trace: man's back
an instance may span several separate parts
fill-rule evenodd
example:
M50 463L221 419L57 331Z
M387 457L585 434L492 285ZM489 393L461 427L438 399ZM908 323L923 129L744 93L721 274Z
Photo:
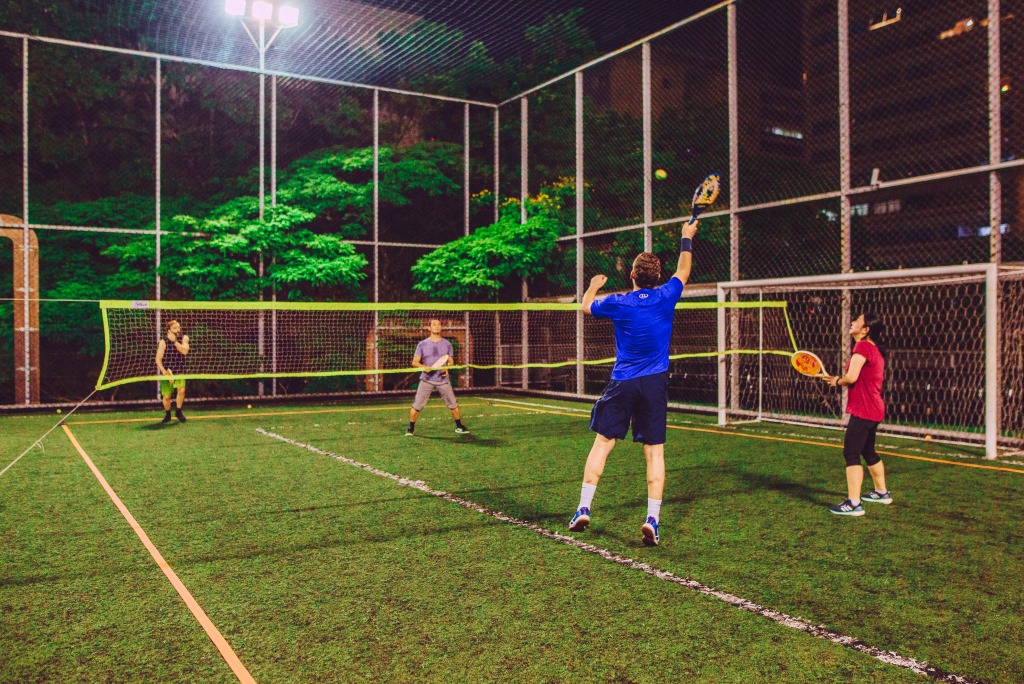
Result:
M669 347L676 304L683 291L683 283L674 276L664 285L655 289L642 289L624 294L614 294L592 303L591 312L595 318L611 319L614 325L616 345L616 360L611 379L620 381L664 372L668 370Z

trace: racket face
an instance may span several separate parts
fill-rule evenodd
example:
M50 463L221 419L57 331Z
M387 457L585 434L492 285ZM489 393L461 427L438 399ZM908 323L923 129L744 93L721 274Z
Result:
M693 206L703 209L708 207L716 201L720 193L721 185L721 175L717 173L712 173L707 176L697 188L693 197Z
M446 365L449 359L449 355L444 355L438 359L431 367L436 368Z
M791 364L799 373L809 376L817 376L824 373L823 364L820 358L811 352L803 351L797 351L791 358Z

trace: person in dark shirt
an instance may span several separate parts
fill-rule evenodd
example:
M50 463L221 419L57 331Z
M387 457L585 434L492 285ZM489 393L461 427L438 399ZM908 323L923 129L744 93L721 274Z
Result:
M185 423L186 419L182 411L185 395L185 380L175 376L184 375L186 367L185 360L190 348L189 337L182 334L181 324L176 320L172 320L167 323L165 336L159 340L155 361L160 375L167 377L161 381L161 394L165 415L162 422L166 423L171 421L171 396L177 390L175 415L179 422Z

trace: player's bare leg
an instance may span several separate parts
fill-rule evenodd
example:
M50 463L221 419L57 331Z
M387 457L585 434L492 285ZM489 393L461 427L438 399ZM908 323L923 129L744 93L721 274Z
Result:
M182 409L185 397L185 387L177 387L176 410L175 414L178 421L182 423L186 422L186 419L182 411Z
M861 493L863 484L864 474L863 467L860 465L846 467L846 476L848 488L848 500L852 502L859 502L861 498Z
M660 519L660 511L663 495L665 479L664 444L650 445L645 444L643 449L647 465L648 501L648 512L644 523L641 528L642 540L646 546L657 546L659 542L658 528Z
M887 492L885 477L884 465L881 460L873 465L867 467L873 482L874 490L878 492Z
M595 440L587 459L584 471L584 483L596 487L604 470L608 456L616 444L616 439L609 439L599 434L595 436Z
M648 495L649 499L655 499L660 501L663 497L665 478L664 444L650 445L643 445L644 456L647 462L647 473Z
M570 531L584 531L590 522L589 509L599 481L604 469L608 456L614 447L617 441L597 434L586 462L579 506L569 524Z

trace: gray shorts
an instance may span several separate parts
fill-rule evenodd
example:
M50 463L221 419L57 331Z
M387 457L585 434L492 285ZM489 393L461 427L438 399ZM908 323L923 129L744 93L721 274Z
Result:
M437 390L444 401L446 406L451 410L457 409L458 405L450 382L447 378L440 383L436 383L421 379L411 408L417 411L422 411L434 391Z

